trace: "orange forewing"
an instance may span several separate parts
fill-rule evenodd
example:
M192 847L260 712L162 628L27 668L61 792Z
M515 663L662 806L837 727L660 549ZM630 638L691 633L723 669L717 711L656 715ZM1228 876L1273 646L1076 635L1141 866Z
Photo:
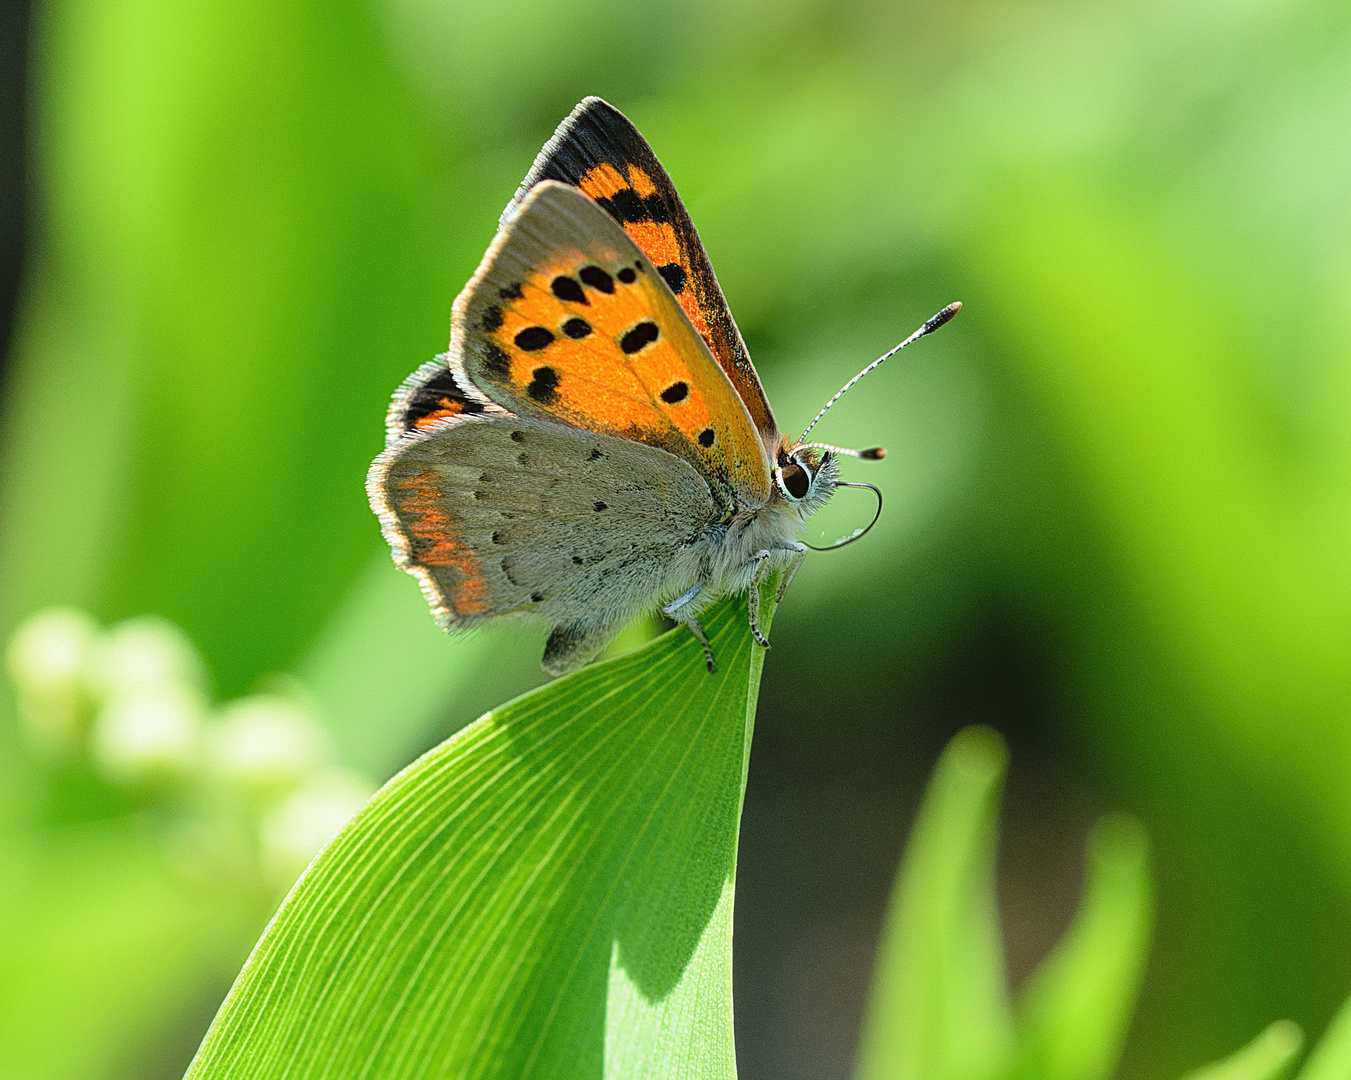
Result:
M623 229L665 277L693 325L710 346L714 347L707 319L697 297L700 289L687 287L689 281L697 272L688 253L683 247L671 222L657 220L650 212L644 220L619 219ZM626 165L624 174L606 161L582 173L576 186L594 199L614 202L615 196L630 192L645 207L657 190L656 184L646 171L636 165Z
M740 397L649 262L617 226L592 200L559 183L539 184L487 254L478 276L457 302L452 354L460 355L467 380L507 410L654 445L691 461L716 487L735 490L742 501L754 505L769 496L769 474L765 452Z
M653 301L656 290L647 267L627 286L617 281L613 295L583 288L589 299L585 305L561 301L550 292L550 283L561 278L577 281L576 274L591 261L580 252L564 253L527 279L523 298L503 307L503 324L490 336L510 357L510 382L528 387L536 384L535 374L544 364L559 376L550 396L538 391L533 397L547 397L556 415L577 426L608 432L660 437L671 426L693 442L714 421L707 398L720 387L700 388L686 360L680 354L681 325ZM517 336L537 327L563 327L574 319L583 320L591 331L579 341L562 332L544 349L529 352L515 344ZM657 339L628 355L620 344L630 330L648 320L657 326ZM683 383L687 389L677 403L667 403L660 395Z
M778 443L777 426L748 353L726 303L704 248L671 180L645 140L623 114L599 98L588 97L560 126L543 150L504 216L505 221L536 182L552 178L578 187L595 200L620 225L666 281L685 312L736 389L763 439L771 446Z

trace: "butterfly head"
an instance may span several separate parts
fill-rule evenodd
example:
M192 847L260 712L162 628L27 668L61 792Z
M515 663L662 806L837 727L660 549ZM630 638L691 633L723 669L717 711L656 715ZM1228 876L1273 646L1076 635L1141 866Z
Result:
M778 496L805 518L821 507L832 495L837 485L838 467L833 453L828 449L821 451L817 447L799 445L790 447L785 444L778 452L773 475L774 485Z

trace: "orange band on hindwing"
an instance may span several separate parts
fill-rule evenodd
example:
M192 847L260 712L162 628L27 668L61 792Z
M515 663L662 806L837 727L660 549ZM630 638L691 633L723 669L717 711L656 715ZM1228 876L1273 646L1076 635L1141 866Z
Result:
M490 610L488 586L476 555L453 531L451 517L444 508L438 490L438 477L429 471L399 479L395 485L399 492L393 500L408 537L410 562L429 568L456 571L458 580L447 580L447 575L437 574L438 582L454 615L462 617L488 614Z
M464 403L443 397L438 399L437 406L430 411L414 420L413 427L420 430L433 426L437 421L460 415L466 411Z
M396 392L387 421L390 439L414 430L424 430L435 426L438 422L458 415L483 413L485 405L469 397L457 382L443 357L426 365L412 375Z

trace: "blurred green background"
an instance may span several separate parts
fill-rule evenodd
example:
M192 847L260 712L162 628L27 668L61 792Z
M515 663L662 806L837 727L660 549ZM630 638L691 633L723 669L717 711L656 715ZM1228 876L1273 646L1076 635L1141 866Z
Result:
M200 649L222 702L289 672L324 719L342 764L379 780L482 710L537 682L542 633L494 632L452 642L435 632L413 581L393 569L362 490L391 390L446 343L449 308L538 148L581 96L600 93L630 115L670 170L704 239L783 427L796 433L844 379L952 298L967 304L954 324L869 377L818 429L822 439L890 448L886 461L846 468L886 490L884 518L865 542L807 561L775 625L753 755L739 869L736 939L738 1054L746 1080L848 1076L887 890L924 777L947 737L971 721L992 723L1013 745L999 885L1012 975L1027 973L1069 920L1087 826L1104 809L1129 810L1152 836L1159 892L1157 937L1121 1075L1163 1079L1228 1052L1281 1015L1317 1034L1351 985L1351 12L1325 1L838 3L823 0L528 3L56 0L6 7L1 235L12 305L0 424L0 638L44 605L76 605L106 623L149 612L179 624ZM0 714L0 1075L30 1078L179 1076L277 896L223 872L180 873L162 791L116 788L85 768L43 760L21 736L8 690ZM868 511L844 494L812 535L839 536Z

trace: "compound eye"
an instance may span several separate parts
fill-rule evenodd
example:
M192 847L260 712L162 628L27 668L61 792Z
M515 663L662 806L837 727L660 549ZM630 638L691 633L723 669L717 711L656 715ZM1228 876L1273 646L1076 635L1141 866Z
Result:
M809 491L811 478L806 469L795 461L781 470L781 474L784 488L792 498L799 500L805 498Z

